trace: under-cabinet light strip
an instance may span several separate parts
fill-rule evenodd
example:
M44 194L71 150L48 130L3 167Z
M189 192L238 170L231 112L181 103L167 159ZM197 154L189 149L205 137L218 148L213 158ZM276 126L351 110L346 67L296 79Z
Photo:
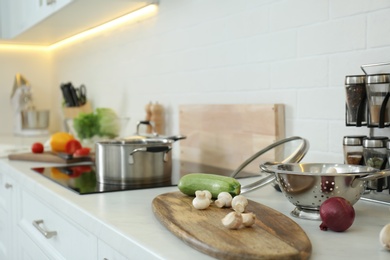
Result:
M150 15L156 12L157 8L157 4L151 4L132 12L113 20L98 26L92 28L70 37L55 43L47 46L35 45L11 44L0 44L0 50L39 50L43 51L48 50L52 50L57 48L85 38L120 25L132 20L133 20L142 16Z

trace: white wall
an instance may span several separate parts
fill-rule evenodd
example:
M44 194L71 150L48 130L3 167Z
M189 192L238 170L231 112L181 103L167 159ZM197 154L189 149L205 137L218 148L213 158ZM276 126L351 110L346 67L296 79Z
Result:
M21 73L31 84L34 103L37 109L51 109L55 105L50 98L56 90L52 86L53 78L51 77L52 71L51 54L45 51L39 51L28 49L15 49L1 48L0 46L0 119L1 125L0 130L0 134L8 135L13 133L14 116L14 112L11 105L11 99L10 99L16 73ZM50 119L53 122L57 121L53 113ZM53 123L51 127L53 132L57 126Z
M344 127L344 76L352 74L361 74L360 65L375 62L390 61L390 1L384 0L245 0L160 0L159 12L151 18L127 25L76 44L57 50L53 53L54 73L55 103L60 104L58 87L61 82L72 81L75 85L86 84L89 96L95 107L108 106L131 118L131 129L135 129L135 122L144 118L144 106L150 101L158 101L166 106L170 133L178 134L178 105L193 103L286 103L286 136L298 135L307 138L312 146L304 161L342 162L342 136L353 134L368 134L367 128ZM386 129L378 133L390 135Z

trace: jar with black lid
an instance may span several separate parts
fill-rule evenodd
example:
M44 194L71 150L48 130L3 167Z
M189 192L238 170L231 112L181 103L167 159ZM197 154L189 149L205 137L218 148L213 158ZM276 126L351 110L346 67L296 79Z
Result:
M363 139L363 154L366 166L368 166L379 169L385 169L387 166L387 147L388 137L367 137ZM381 178L376 180L368 181L368 188L374 190L381 191L387 188L387 182L386 178Z
M368 75L366 79L366 89L367 95L369 116L368 117L368 125L372 127L377 127L381 128L385 127L390 126L390 108L388 100L390 96L390 74L375 74L373 75Z
M344 136L343 140L344 162L346 164L359 165L363 165L365 164L364 160L363 151L363 139L367 137L363 135L355 135L353 136Z
M367 113L366 84L365 86L366 80L366 75L349 75L345 77L346 104L346 126L358 126L367 125Z

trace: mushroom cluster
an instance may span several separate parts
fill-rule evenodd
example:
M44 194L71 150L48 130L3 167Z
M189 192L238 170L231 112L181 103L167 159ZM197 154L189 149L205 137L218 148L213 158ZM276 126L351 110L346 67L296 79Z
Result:
M231 207L234 211L227 214L222 220L222 224L226 227L230 229L238 229L242 227L248 227L252 226L255 222L256 218L255 214L251 212L247 213L244 213L247 206L248 202L247 198L242 195L238 195L234 197L228 192L222 192L218 194L217 200L214 201L215 206L219 208L229 208ZM192 202L194 208L201 210L207 209L211 205L212 201L212 195L209 191L205 190L199 190L195 192L195 197Z

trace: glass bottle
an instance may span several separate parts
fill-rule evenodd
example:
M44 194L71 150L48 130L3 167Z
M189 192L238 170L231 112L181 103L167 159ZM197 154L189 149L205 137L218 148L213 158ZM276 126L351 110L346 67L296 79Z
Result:
M390 108L388 100L390 96L390 74L377 74L373 75L368 75L366 79L366 89L368 102L369 120L369 126L372 126L382 128L388 126L390 126L389 109Z
M363 165L365 164L364 160L363 151L363 139L367 137L362 135L363 136L344 136L343 141L344 161L345 164L359 165Z
M367 108L366 87L365 83L366 77L365 75L350 75L345 77L346 104L346 126L358 126L367 125Z
M378 169L385 169L387 166L387 145L388 137L368 137L363 139L363 153L366 166L369 166ZM387 182L386 178L378 178L380 179L368 181L368 188L374 190L381 191L387 188Z

